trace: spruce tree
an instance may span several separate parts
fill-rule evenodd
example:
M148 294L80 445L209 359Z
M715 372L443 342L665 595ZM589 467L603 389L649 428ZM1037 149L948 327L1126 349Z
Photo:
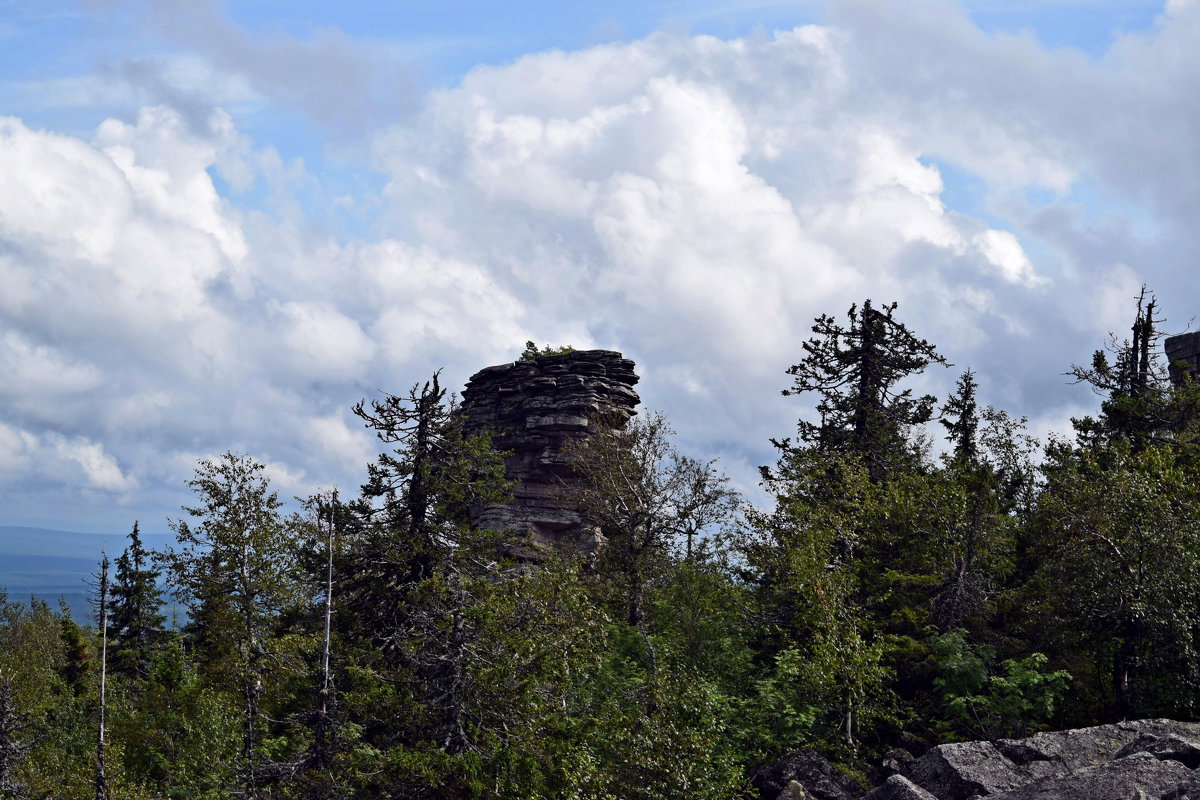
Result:
M845 326L826 314L817 318L812 329L816 336L803 343L804 358L786 371L794 378L792 387L782 391L785 396L816 393L819 421L799 420L798 433L800 440L823 451L852 454L862 460L873 482L882 482L891 470L911 464L914 456L907 437L911 427L930 420L936 399L931 395L914 396L911 389L899 389L897 384L934 364L949 365L932 344L920 338L895 318L896 302L876 310L869 298L861 306L851 305ZM778 443L786 451L787 442Z
M193 521L173 521L179 547L164 554L163 561L170 569L171 583L192 614L185 632L199 651L211 675L223 677L238 687L243 701L241 758L238 767L238 792L247 797L262 797L265 761L259 749L264 722L263 693L272 654L272 640L281 611L295 600L295 551L279 511L281 504L265 473L265 466L251 457L227 452L216 460L202 459L189 483L199 504L183 508Z
M1196 426L1200 419L1200 386L1190 375L1173 385L1169 370L1159 355L1163 319L1157 316L1157 299L1143 286L1136 300L1135 312L1129 338L1121 339L1111 333L1107 347L1094 351L1090 366L1073 365L1068 373L1076 383L1088 384L1102 399L1099 416L1073 420L1080 442L1096 446L1106 440L1124 440L1136 452L1155 442L1178 441L1196 441Z
M116 560L112 592L110 625L113 635L111 663L114 672L130 677L144 678L148 676L155 648L162 642L165 632L165 618L162 613L162 591L158 585L161 573L153 564L150 553L144 549L136 520L129 535L129 544Z
M973 372L968 369L960 377L954 392L943 407L939 422L947 431L946 438L953 447L953 460L963 464L970 464L976 461L979 449L978 434L980 420L976 397L978 385Z
M469 701L463 664L472 632L463 613L474 597L464 585L496 565L498 543L472 532L467 514L470 505L500 501L508 495L502 455L493 450L489 437L464 438L455 410L436 374L427 383L413 386L406 396L388 395L382 400L359 403L354 410L385 444L393 446L369 466L369 479L356 506L358 518L347 555L341 619L351 618L359 633L373 641L385 658L384 668L401 673L421 711L410 720L413 735L431 738L443 752L456 756L468 747L463 710Z

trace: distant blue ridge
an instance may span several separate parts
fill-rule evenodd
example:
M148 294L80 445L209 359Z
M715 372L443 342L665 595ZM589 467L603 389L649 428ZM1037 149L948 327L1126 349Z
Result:
M0 526L0 588L6 589L10 601L24 602L33 597L46 601L52 608L57 608L60 598L64 599L74 621L86 624L91 621L93 613L88 598L91 590L88 583L96 575L103 552L114 560L128 545L128 534L72 532L28 527ZM142 533L141 538L146 550L160 550L174 543L174 535L167 533ZM163 612L169 617L172 612L168 609Z

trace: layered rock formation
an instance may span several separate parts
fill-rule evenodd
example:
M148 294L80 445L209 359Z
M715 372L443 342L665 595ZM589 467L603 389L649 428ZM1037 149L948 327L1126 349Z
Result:
M1184 372L1176 365L1185 365L1194 377L1200 375L1200 332L1191 332L1170 337L1165 340L1164 347L1167 358L1170 364L1170 374L1172 382L1178 387L1182 382Z
M599 544L599 532L582 518L578 508L569 501L572 472L564 447L607 426L624 427L640 400L633 387L638 381L633 362L614 351L592 350L553 355L486 368L473 375L463 392L464 433L471 436L491 429L496 450L511 451L506 458L507 477L515 483L510 503L472 508L472 523L481 528L515 531L512 554L522 558L537 558L539 549L549 547L592 552Z

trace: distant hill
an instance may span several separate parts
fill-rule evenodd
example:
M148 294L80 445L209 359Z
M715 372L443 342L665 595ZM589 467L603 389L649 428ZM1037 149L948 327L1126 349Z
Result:
M120 535L62 531L29 527L0 526L0 588L6 589L10 600L23 601L35 596L57 606L60 597L65 600L73 618L82 622L90 619L91 612L87 599L89 588L86 583L97 570L102 551L114 559L124 550L128 542L127 534ZM161 549L175 540L172 534L142 534L143 545L148 549Z

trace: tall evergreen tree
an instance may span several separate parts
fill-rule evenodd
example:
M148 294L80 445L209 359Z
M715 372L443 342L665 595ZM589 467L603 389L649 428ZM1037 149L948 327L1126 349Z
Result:
M1112 334L1106 348L1094 351L1090 366L1073 366L1069 372L1076 382L1087 384L1103 398L1098 418L1086 417L1073 421L1081 442L1096 444L1104 440L1125 440L1137 452L1153 442L1184 440L1195 441L1200 420L1200 385L1189 375L1176 385L1171 382L1169 365L1165 365L1159 353L1163 320L1157 316L1157 299L1143 286L1136 300L1134 319L1129 338L1121 339Z
M162 642L165 632L165 618L161 611L163 600L159 583L161 572L154 567L151 555L143 546L136 520L129 535L129 544L115 561L115 573L113 582L110 624L114 639L111 658L113 672L127 676L144 678L148 676L155 648Z
M947 431L947 439L953 447L953 457L955 461L967 464L974 463L978 455L979 446L978 437L980 418L976 398L978 385L973 372L968 369L960 377L954 393L947 401L943 408L939 422Z
M180 548L167 551L162 558L169 569L172 584L192 614L186 631L213 675L224 675L238 686L243 701L241 758L238 771L239 791L250 798L262 796L263 760L260 750L264 682L272 654L271 647L274 626L282 609L295 599L294 549L279 511L281 505L276 492L271 490L264 465L252 458L227 452L215 460L202 459L189 483L199 503L183 509L194 520L172 522Z
M354 410L390 449L369 466L369 480L357 505L357 533L350 536L339 620L352 620L357 634L370 640L384 654L383 670L403 674L419 712L411 715L409 735L431 738L443 752L455 756L469 747L464 718L467 693L464 665L472 629L465 616L474 596L465 585L497 561L497 542L471 534L467 509L473 504L499 501L508 495L502 456L492 450L489 437L464 438L454 408L436 374L421 386L414 385L406 396L388 395L382 400L359 403Z
M876 310L868 298L861 306L851 305L845 326L826 314L817 318L812 329L816 336L803 343L804 359L787 370L794 380L792 387L783 391L784 395L816 393L819 421L799 420L798 433L801 440L823 451L853 454L862 460L874 482L882 482L892 469L910 464L914 457L908 439L909 428L930 420L936 399L930 395L914 397L911 389L900 390L897 384L934 364L948 365L932 344L920 338L895 318L896 302Z
M346 596L347 608L385 652L402 649L406 595L437 572L469 527L468 506L496 501L508 495L503 460L486 437L464 438L452 403L435 372L430 381L411 387L406 396L388 394L382 400L362 401L353 410L389 449L368 466L368 478L359 501L348 508L355 515L346 519L351 546L347 550L348 565L342 570L348 581Z

